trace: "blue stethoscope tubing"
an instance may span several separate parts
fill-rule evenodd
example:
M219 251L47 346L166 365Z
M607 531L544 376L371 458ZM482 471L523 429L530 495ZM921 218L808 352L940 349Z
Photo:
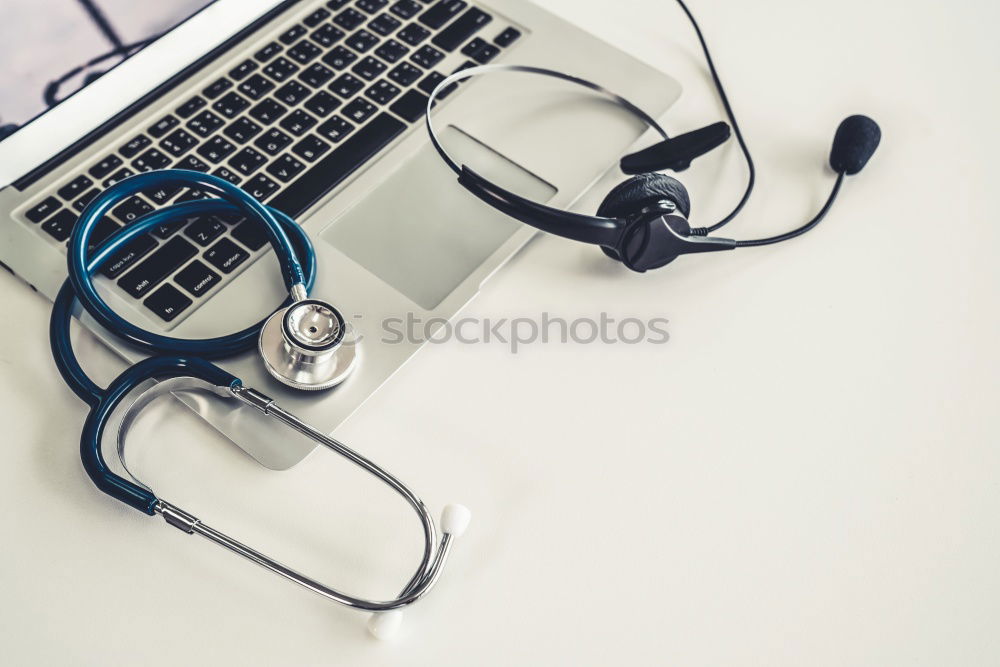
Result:
M266 318L240 331L215 338L179 339L149 332L117 315L105 302L94 286L93 275L117 252L156 226L182 223L191 217L237 214L262 223L279 262L284 283L289 290L295 285L303 285L308 294L316 279L316 260L312 243L302 228L284 213L261 204L243 190L216 176L188 170L168 170L138 174L109 187L86 207L75 226L68 245L68 277L57 296L50 320L50 343L57 368L69 387L91 408L81 436L81 459L88 474L101 491L152 516L157 499L151 491L110 471L101 452L102 435L113 411L131 392L146 381L186 375L223 387L240 386L241 380L204 359L225 358L253 347ZM132 347L154 355L125 370L104 390L85 374L73 351L70 336L70 323L77 300L99 324ZM154 210L116 232L94 250L88 250L88 240L98 222L123 200L145 190L175 187L194 188L218 198L190 201ZM279 308L291 304L291 296Z

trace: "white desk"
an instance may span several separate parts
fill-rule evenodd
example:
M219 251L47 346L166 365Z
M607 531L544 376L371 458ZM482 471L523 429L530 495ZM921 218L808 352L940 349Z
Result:
M0 507L5 538L0 553L0 662L5 664L480 665L540 664L985 665L1000 661L998 346L997 81L997 4L918 2L694 2L759 165L760 189L730 233L745 237L776 232L814 212L833 178L822 170L835 125L848 113L868 112L884 127L884 142L866 172L848 182L832 217L815 233L788 245L682 261L653 275L629 275L587 248L540 237L488 286L467 312L484 317L556 315L667 316L671 340L666 345L533 345L513 356L501 345L444 345L427 348L337 434L411 483L436 510L451 499L469 504L475 516L433 595L411 609L396 643L375 643L357 616L103 496L86 479L76 449L85 407L63 385L51 364L45 335L50 305L5 273L0 278L5 312L18 314L0 325L0 414L3 426ZM410 511L337 457L321 452L287 474L263 470L181 407L155 410L153 441L136 449L136 465L167 498L327 582L369 595L391 596L413 564L420 539ZM690 28L670 1L588 2L545 0L544 4L677 76L687 89L666 124L682 131L722 117ZM732 143L684 174L702 224L728 208L743 186L743 166ZM110 355L83 337L82 351L100 381L113 376Z

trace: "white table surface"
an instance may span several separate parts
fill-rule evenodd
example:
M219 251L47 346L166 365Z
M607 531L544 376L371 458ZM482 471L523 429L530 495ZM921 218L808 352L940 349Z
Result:
M77 437L86 411L53 370L45 335L50 305L6 273L0 273L5 318L0 327L0 382L3 458L0 468L0 664L485 665L536 664L986 665L1000 662L1000 476L998 267L997 4L985 2L694 2L759 165L759 190L729 233L747 238L779 231L813 213L833 179L824 164L835 125L848 113L867 112L883 125L884 143L863 175L850 179L832 216L815 233L788 245L686 260L650 275L630 275L588 248L540 237L488 286L466 312L478 316L666 316L671 339L664 345L533 345L512 356L503 345L438 345L425 350L337 433L401 476L437 511L452 499L470 505L475 517L432 595L409 610L398 641L378 644L364 632L363 619L98 493L79 466ZM266 471L178 405L162 405L147 422L135 465L164 497L335 586L378 597L392 596L415 562L420 537L409 510L336 456L320 451L288 473ZM544 0L546 6L680 78L686 92L667 118L668 128L682 131L722 117L690 29L672 2ZM732 143L684 174L701 224L727 209L743 187L743 167ZM118 367L100 345L81 335L81 354L101 382Z

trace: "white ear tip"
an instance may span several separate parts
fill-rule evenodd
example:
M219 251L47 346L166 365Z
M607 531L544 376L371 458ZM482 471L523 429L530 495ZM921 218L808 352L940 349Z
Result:
M441 529L443 533L450 534L455 537L459 537L463 534L467 527L471 518L471 511L466 507L459 504L449 504L444 507L441 519Z
M389 640L395 636L401 624L403 614L401 610L394 610L390 611L373 613L369 619L367 626L371 635L377 639L382 640Z

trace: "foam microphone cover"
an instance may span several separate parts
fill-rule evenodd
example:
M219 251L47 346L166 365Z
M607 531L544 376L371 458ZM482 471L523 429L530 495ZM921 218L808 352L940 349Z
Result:
M881 137L881 130L877 123L869 117L862 115L853 115L843 120L836 131L830 156L830 164L834 171L854 175L862 170L879 145Z

